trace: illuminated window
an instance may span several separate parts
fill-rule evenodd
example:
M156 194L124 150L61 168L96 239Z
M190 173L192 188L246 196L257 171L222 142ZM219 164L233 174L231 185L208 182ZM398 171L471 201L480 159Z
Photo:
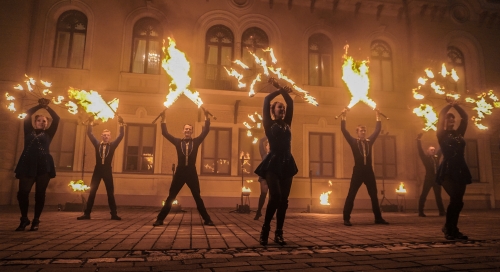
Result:
M156 137L156 125L134 124L128 124L126 128L125 146L124 172L135 172L154 173L154 153Z
M371 88L375 90L389 91L393 91L393 79L392 56L392 51L390 47L386 42L380 40L376 40L371 43L371 54L369 66L370 84Z
M308 45L309 63L309 85L322 86L332 86L332 53L333 49L332 44L329 38L323 34L313 34L309 39Z
M253 176L253 178L256 178L254 171L258 165L262 162L262 158L260 154L259 143L264 144L258 141L265 136L264 135L263 131L259 133L257 132L252 133L252 137L247 136L247 129L239 129L239 147L238 151L239 161L238 174L241 175L242 168L245 176ZM257 139L254 143L254 136ZM243 162L243 166L241 165Z
M453 46L449 46L447 51L448 63L451 67L448 67L448 69L454 68L457 73L459 80L457 81L456 92L461 93L465 93L466 91L465 65L465 62L463 53L457 48Z
M76 120L60 120L57 131L55 134L50 146L50 153L53 158L56 170L63 171L73 171L74 154L77 124Z
M373 147L374 170L376 178L393 179L397 178L397 169L396 146L396 137L391 135L379 135Z
M205 61L206 65L205 70L205 75L206 81L204 87L209 88L227 90L232 89L232 80L228 75L223 66L230 67L233 59L234 45L234 36L230 29L222 25L216 25L209 29L206 34L206 41Z
M478 145L477 140L473 139L467 139L466 142L465 158L470 171L472 176L472 182L480 182L479 166L478 151Z
M159 74L161 65L162 35L162 29L159 22L152 18L142 18L135 23L133 31L133 44L131 60L131 72L135 73L154 74Z
M83 65L87 27L87 17L81 11L72 10L62 13L57 22L57 27L53 59L53 66L56 67L67 68L82 69Z
M309 168L312 172L313 177L334 177L334 133L315 133L311 132L309 135L309 162L310 164Z
M260 58L264 58L267 62L266 56L268 55L261 49L267 49L269 46L269 42L267 34L261 29L256 27L253 27L248 29L243 33L241 43L241 51L242 61L253 69L255 69L257 64L255 63L254 58L250 53L251 52L258 56Z
M210 132L204 140L202 147L201 174L208 175L223 175L227 176L230 175L231 165L231 128L214 128L210 127Z

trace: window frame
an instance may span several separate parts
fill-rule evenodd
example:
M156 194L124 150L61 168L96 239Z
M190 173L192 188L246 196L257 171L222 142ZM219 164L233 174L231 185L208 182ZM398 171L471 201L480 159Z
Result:
M382 40L372 40L370 47L371 54L370 55L370 67L373 67L378 64L378 68L380 72L380 77L379 81L381 86L376 86L371 88L378 91L387 91L391 92L394 91L394 73L393 52L391 46L386 42ZM390 84L390 89L387 89L384 85L384 75L388 75L386 74L389 73L391 77ZM388 61L390 64L390 72L388 72L383 69L383 61ZM384 52L388 52L389 57L383 57ZM374 52L378 52L378 56L374 55Z
M210 127L210 134L215 135L214 158L205 158L205 140L202 144L201 159L200 174L206 176L231 176L231 167L232 167L231 163L232 157L232 128L228 127ZM226 159L229 163L228 169L229 169L228 173L221 174L217 173L217 161L221 159L218 157L219 149L218 143L219 135L219 131L227 131L228 133L229 143L228 141L229 158ZM214 172L210 173L204 172L205 159L213 159L214 163Z
M231 47L231 63L234 59L235 49L235 39L234 34L230 28L221 24L212 26L208 29L205 35L205 48L203 78L203 83L201 87L225 90L232 90L234 86L233 82L222 65L222 47ZM217 46L217 64L208 64L209 59L210 49L211 46ZM231 43L224 43L221 41L225 38L231 38ZM218 37L218 41L214 42L210 41L210 38L215 36ZM212 70L214 74L213 78L209 76ZM222 35L218 34L222 33Z
M135 22L132 29L131 55L130 56L130 73L139 74L159 75L161 71L161 61L163 57L163 53L161 49L162 42L163 36L163 29L160 22L156 19L151 17L143 17ZM148 69L149 59L144 57L143 66L144 64L144 69L142 73L134 72L134 57L136 54L135 41L146 40L145 53L149 53L150 41L156 41L160 44L159 57L159 63L156 73L148 73ZM148 25L150 27L158 33L158 37L151 36L150 34L152 30L150 28L147 35L141 35L137 34L141 27L144 27L144 25ZM154 26L150 25L154 22Z
M61 141L52 141L51 144L50 153L53 158L57 157L58 159L57 163L54 159L54 164L56 171L71 172L75 170L75 165L76 142L76 138L78 130L78 121L73 119L60 119L57 131L54 137L55 139L59 139L55 137L60 137ZM62 151L63 142L61 137L66 137L63 132L66 125L71 123L74 124L73 150L71 151ZM63 167L58 167L61 157L61 153L72 153L71 160L71 168ZM59 154L58 155L53 154Z
M128 135L125 138L123 157L123 165L122 172L125 173L150 174L154 174L155 168L156 150L157 126L153 124L135 123L128 123L126 127L125 135ZM152 156L153 158L153 162L152 164L153 168L150 172L142 170L142 160L138 160L143 158L142 154L143 146L143 127L149 127L153 128L153 144L152 148L153 152ZM140 128L139 133L139 138L138 142L139 142L137 158L138 158L137 163L137 170L128 170L127 168L128 156L129 128L133 126L136 126Z
M467 92L466 68L465 57L462 51L458 47L454 46L448 46L447 49L447 64L453 67L456 71L458 66L459 67L464 70L463 71L463 75L458 75L460 76L459 80L464 83L459 83L463 85L463 90L461 91L457 88L459 88L458 84L455 84L455 92L464 94L463 93ZM456 61L458 60L462 61L460 62Z
M310 36L308 40L308 85L315 86L329 87L333 86L333 46L332 42L329 37L321 33L317 33ZM310 69L311 61L311 54L314 53L318 55L318 68L316 72L318 77L318 85L313 85L311 82L311 73ZM324 82L323 78L324 70L324 66L323 62L324 56L328 56L330 65L329 70L330 70L329 77L329 82ZM311 49L312 43L318 43L318 50Z
M398 170L397 147L397 139L396 135L384 135L380 134L377 138L373 147L372 148L372 157L374 168L374 173L376 178L381 178L387 180L393 180L398 178ZM393 144L394 142L394 164L390 164L386 163L387 152L386 143L386 138L390 138L394 139ZM381 144L382 156L382 162L377 162L375 154L376 152L375 144ZM387 176L387 167L390 165L394 165L394 177ZM382 169L382 173L378 175L376 169L378 164Z
M310 131L308 136L309 138L309 170L312 171L311 163L319 163L320 167L320 174L315 176L313 172L311 177L316 178L334 178L335 176L335 133L331 132L314 132ZM323 136L327 136L325 135L331 136L332 153L331 154L332 160L331 162L327 162L323 160L323 151L325 150L323 146ZM311 135L317 135L320 137L319 144L319 156L320 160L318 161L313 161L311 158L311 143L312 143L311 139ZM325 175L323 169L323 164L325 163L331 163L332 165L332 174L330 175Z
M85 54L87 38L88 22L88 17L82 12L78 10L69 10L62 13L58 18L56 22L55 39L52 60L52 67L58 68L79 69L83 69L85 60ZM85 36L83 43L82 60L81 67L76 68L70 67L71 61L73 57L73 48L74 34L76 33L83 33ZM56 62L58 58L57 50L58 46L59 36L60 32L65 32L70 34L67 58L66 62L66 66L56 66ZM74 20L69 31L65 28L64 28L59 25L70 17ZM85 30L79 30L75 29L75 25L80 22L85 24Z

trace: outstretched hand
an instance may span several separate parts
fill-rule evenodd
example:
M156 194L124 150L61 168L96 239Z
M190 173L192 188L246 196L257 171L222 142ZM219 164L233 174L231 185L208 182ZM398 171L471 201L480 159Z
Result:
M45 98L40 98L38 101L39 105L43 107L43 108L47 108L49 103L50 103L50 100Z
M165 115L166 109L160 113L161 122L164 122L165 120Z
M124 121L122 117L120 116L118 116L118 122L120 125L124 125Z

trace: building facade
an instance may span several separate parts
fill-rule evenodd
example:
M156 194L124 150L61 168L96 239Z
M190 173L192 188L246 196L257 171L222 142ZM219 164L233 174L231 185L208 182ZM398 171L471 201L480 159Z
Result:
M251 199L255 207L260 187L253 172L260 160L258 149L243 122L250 122L249 115L262 112L263 98L274 88L264 81L256 85L257 95L249 97L247 88L238 88L236 79L228 76L223 67L236 67L233 63L236 58L252 64L251 52L264 58L270 57L261 49L272 48L284 73L318 100L318 107L308 104L299 96L294 96L295 108L292 130L292 151L299 170L292 187L289 206L299 208L311 203L318 204L320 193L331 191L329 202L334 209L341 209L348 191L353 162L351 151L340 131L340 119L335 118L350 101L350 94L342 78L342 67L345 45L349 44L348 54L359 60L369 58L371 85L369 95L390 119L381 121L383 132L374 145L374 165L379 191L385 190L385 198L394 203L399 197L394 190L403 182L406 188L406 209L416 208L423 181L424 169L418 157L415 138L422 128L422 121L411 112L418 103L411 92L425 68L439 69L442 63L455 68L461 79L455 89L462 95L493 89L500 93L500 70L498 66L500 42L500 0L467 0L373 0L363 1L341 0L199 0L185 1L163 0L41 0L19 1L9 0L3 3L0 24L3 41L0 45L0 86L2 92L12 92L12 87L25 80L25 75L53 82L52 92L65 94L68 87L97 91L107 100L120 98L118 114L128 123L125 138L116 151L113 164L117 205L160 205L167 195L176 159L175 149L161 134L159 123L151 123L161 111L169 88L170 79L161 66L163 40L172 37L191 64L192 89L198 91L205 107L215 115L210 132L199 151L197 165L203 197L208 207L232 207L240 202L242 184L252 190ZM74 201L77 196L68 185L71 180L83 179L89 185L95 161L92 147L85 135L84 114L72 115L62 108L54 107L63 119L50 149L57 165L57 177L51 181L47 191L47 205ZM466 208L500 208L500 191L499 112L485 120L490 130L479 130L469 121L466 158L474 178L465 195ZM0 110L1 122L5 132L1 138L0 204L16 204L17 183L13 171L23 147L22 123L11 112ZM181 137L183 124L194 124L194 135L200 134L203 124L202 112L188 99L183 95L165 113L170 134ZM348 112L347 127L353 135L358 124L366 124L369 133L375 128L375 112L360 102ZM95 135L108 128L116 138L119 126L115 119L94 127ZM357 195L356 208L370 208L370 201L364 186ZM185 206L195 206L187 186L177 198ZM424 146L437 145L435 132L426 132L423 138ZM431 96L428 101L438 110L447 104L441 96ZM244 73L246 79L254 77L260 67L253 64ZM105 188L100 188L96 204L106 204ZM431 193L426 207L436 207ZM253 136L262 137L264 132L254 129ZM25 110L34 101L24 99ZM473 116L472 107L466 106L468 113Z

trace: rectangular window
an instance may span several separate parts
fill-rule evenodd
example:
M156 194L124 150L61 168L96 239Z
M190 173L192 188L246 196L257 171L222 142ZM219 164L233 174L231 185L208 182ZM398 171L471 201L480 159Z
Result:
M230 175L231 163L231 128L210 128L210 132L204 140L202 147L201 174L206 175L221 175L226 176Z
M373 147L374 170L376 178L393 179L397 178L397 168L396 145L396 137L391 135L379 135Z
M247 129L239 129L239 147L238 151L240 168L238 166L238 174L241 175L243 169L244 176L256 178L254 171L259 164L261 163L262 159L259 148L259 144L265 144L258 141L264 137L264 132L253 132L252 137L247 136Z
M479 168L478 149L478 145L477 140L473 139L466 139L466 144L465 157L467 165L468 166L472 176L472 182L480 182Z
M317 133L309 132L309 157L310 165L309 169L312 171L312 177L334 177L334 133Z
M124 172L154 173L154 155L156 136L156 125L140 124L128 124L126 128L125 147Z
M56 170L61 171L73 171L74 154L77 124L77 120L60 120L58 128L51 143L50 148L51 152L50 153L53 157Z

